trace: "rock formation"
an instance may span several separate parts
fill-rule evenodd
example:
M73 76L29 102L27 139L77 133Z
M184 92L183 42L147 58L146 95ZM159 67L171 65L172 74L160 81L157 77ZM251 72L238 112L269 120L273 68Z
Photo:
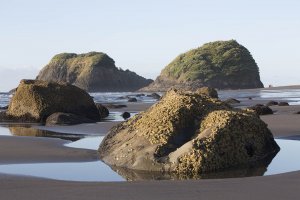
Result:
M151 107L147 110L112 128L99 147L100 158L106 163L112 166L136 170L162 172L191 175L195 174L219 171L227 169L247 167L252 167L258 164L264 163L266 158L276 154L279 148L267 126L255 113L232 108L231 106L218 100L199 93L172 90L167 92L159 102Z
M260 80L259 70L257 64L248 50L234 40L227 41L219 41L208 43L196 49L191 50L179 56L163 69L161 73L154 82L147 87L141 89L141 91L165 91L172 87L175 88L181 88L187 90L195 90L200 87L207 86L219 89L235 89L258 88L262 88L263 84Z
M36 122L44 122L48 116L54 113L59 112L70 113L84 117L95 121L99 121L100 117L99 112L92 98L88 93L81 89L75 86L63 83L48 82L37 80L22 80L19 85L15 93L10 102L7 114L9 118L18 120Z
M116 67L113 59L106 54L98 52L92 52L84 54L65 53L59 54L53 57L49 64L42 69L37 77L38 80L51 81L66 82L74 85L89 92L113 92L134 91L146 86L150 84L152 80L143 78L135 73L128 70L123 70Z

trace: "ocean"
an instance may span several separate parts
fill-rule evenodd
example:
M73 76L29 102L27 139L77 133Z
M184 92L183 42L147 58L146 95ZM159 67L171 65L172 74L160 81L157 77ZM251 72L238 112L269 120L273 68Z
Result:
M250 98L257 100L262 100L269 101L267 100L284 101L289 102L290 105L300 105L300 89L263 89L261 90L224 90L218 91L220 100L225 100L229 98L235 98L242 101ZM124 92L107 92L105 93L90 93L96 103L125 103L129 100L123 97L129 96L127 97L135 97L139 102L143 103L153 103L157 100L146 95L150 95L152 93L146 93ZM0 108L8 105L12 95L8 93L0 93ZM163 93L158 93L159 95L163 95ZM145 94L143 96L139 94Z

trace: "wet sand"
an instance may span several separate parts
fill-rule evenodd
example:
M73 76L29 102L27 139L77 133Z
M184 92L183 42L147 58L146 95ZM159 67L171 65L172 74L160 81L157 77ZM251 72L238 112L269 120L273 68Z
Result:
M262 199L266 200L271 199L299 199L300 191L300 171L283 174L259 177L205 180L173 181L149 181L113 183L106 182L102 183L71 182L7 175L0 175L0 189L1 199L20 199L24 200L28 199L70 199L74 200L79 199L103 199L108 200L112 199L135 200L150 199L163 200L170 199L174 200L189 199ZM6 163L9 159L11 163L19 159L25 161L38 162L43 159L49 159L48 153L53 152L53 159L65 158L64 162L73 158L75 159L85 155L89 157L93 158L94 152L88 152L84 150L77 149L77 153L69 152L67 147L62 147L63 140L38 138L25 138L2 136L0 139L0 161ZM277 110L276 114L261 117L268 125L275 137L299 138L300 134L300 116L293 113L300 110L300 106L291 106L285 107L273 106L272 109ZM101 124L96 124L82 128L86 133L93 132L97 130L101 130ZM17 155L23 149L25 158ZM256 104L256 101L252 99L251 104ZM68 129L74 129L74 127L63 128ZM74 157L68 157L74 153ZM39 153L34 150L38 149Z
M270 200L278 199L282 200L299 199L300 190L300 172L262 177L238 178L234 179L187 181L155 181L141 182L109 183L92 183L70 182L48 180L2 175L0 181L0 189L1 199L25 200L40 199L46 200L61 199L80 200L84 199L93 200L97 200L101 199L106 200L181 200L187 199L188 200L211 199L216 200L230 200L234 199L239 200Z
M98 160L97 151L91 150L73 148L65 147L64 144L68 143L68 141L59 139L49 138L25 137L0 136L0 164L7 164L30 163L34 163L57 162L84 162Z

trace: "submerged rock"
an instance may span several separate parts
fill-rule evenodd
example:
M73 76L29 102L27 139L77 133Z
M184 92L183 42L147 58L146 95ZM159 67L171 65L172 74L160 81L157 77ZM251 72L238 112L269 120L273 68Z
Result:
M160 95L156 93L151 93L153 94L147 95L147 97L151 97L158 100L162 97Z
M50 126L53 125L72 125L86 123L94 123L95 121L84 117L69 113L64 113L58 112L50 115L46 120L46 125Z
M231 168L239 168L247 166L253 166L262 162L266 157L274 155L280 150L266 124L254 113L231 108L228 104L202 94L172 90L165 94L161 101L151 107L146 111L137 115L126 121L112 128L99 147L100 158L107 164L117 167L139 170L165 172L189 175L223 170Z
M126 108L127 106L128 105L118 104L107 104L103 105L106 106L108 108L115 109Z
M63 83L58 83L35 80L22 80L19 85L15 94L12 98L10 102L7 114L10 118L20 121L40 122L44 122L50 115L57 112L70 113L77 115L96 121L100 120L100 116L98 110L95 105L93 100L89 94L83 90L75 86Z
M129 97L128 100L128 102L137 102L137 99L133 97Z
M224 102L228 104L236 104L240 103L240 101L236 99L232 98L230 98L224 101Z
M37 80L66 82L70 84L74 85L89 92L114 92L135 91L150 84L152 80L144 78L129 70L123 70L115 66L115 61L106 54L99 52L91 52L84 54L64 53L56 55L52 58L48 65L45 66L39 73Z
M134 96L138 97L142 97L146 95L142 93L141 94L137 94Z
M200 47L189 51L178 56L162 70L160 74L153 83L146 87L141 89L141 91L166 91L171 88L175 88L187 90L196 90L201 87L207 86L219 89L235 89L258 88L262 88L263 84L260 80L259 69L250 52L243 46L233 39L228 41L218 41L207 43Z

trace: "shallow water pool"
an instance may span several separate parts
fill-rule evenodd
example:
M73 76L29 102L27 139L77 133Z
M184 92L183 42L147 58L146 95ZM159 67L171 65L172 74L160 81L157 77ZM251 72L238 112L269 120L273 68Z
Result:
M30 176L59 180L76 181L95 181L99 182L108 181L116 181L135 180L166 179L173 179L175 177L161 176L156 173L155 175L146 173L138 174L129 170L113 170L103 162L99 161L92 162L61 163L46 163L24 164L18 164L0 165L0 173L19 175ZM292 140L276 139L276 141L281 148L281 150L272 161L267 168L267 171L259 169L252 175L257 175L257 171L265 176L300 170L300 158L297 153L300 152L300 141ZM93 149L94 150L98 149L98 146L103 137L89 137L67 144L66 146L77 148ZM211 174L208 176L202 176L198 178L222 178L251 176L252 174L248 172L247 173L239 171L231 171L226 174L226 171L220 174Z

